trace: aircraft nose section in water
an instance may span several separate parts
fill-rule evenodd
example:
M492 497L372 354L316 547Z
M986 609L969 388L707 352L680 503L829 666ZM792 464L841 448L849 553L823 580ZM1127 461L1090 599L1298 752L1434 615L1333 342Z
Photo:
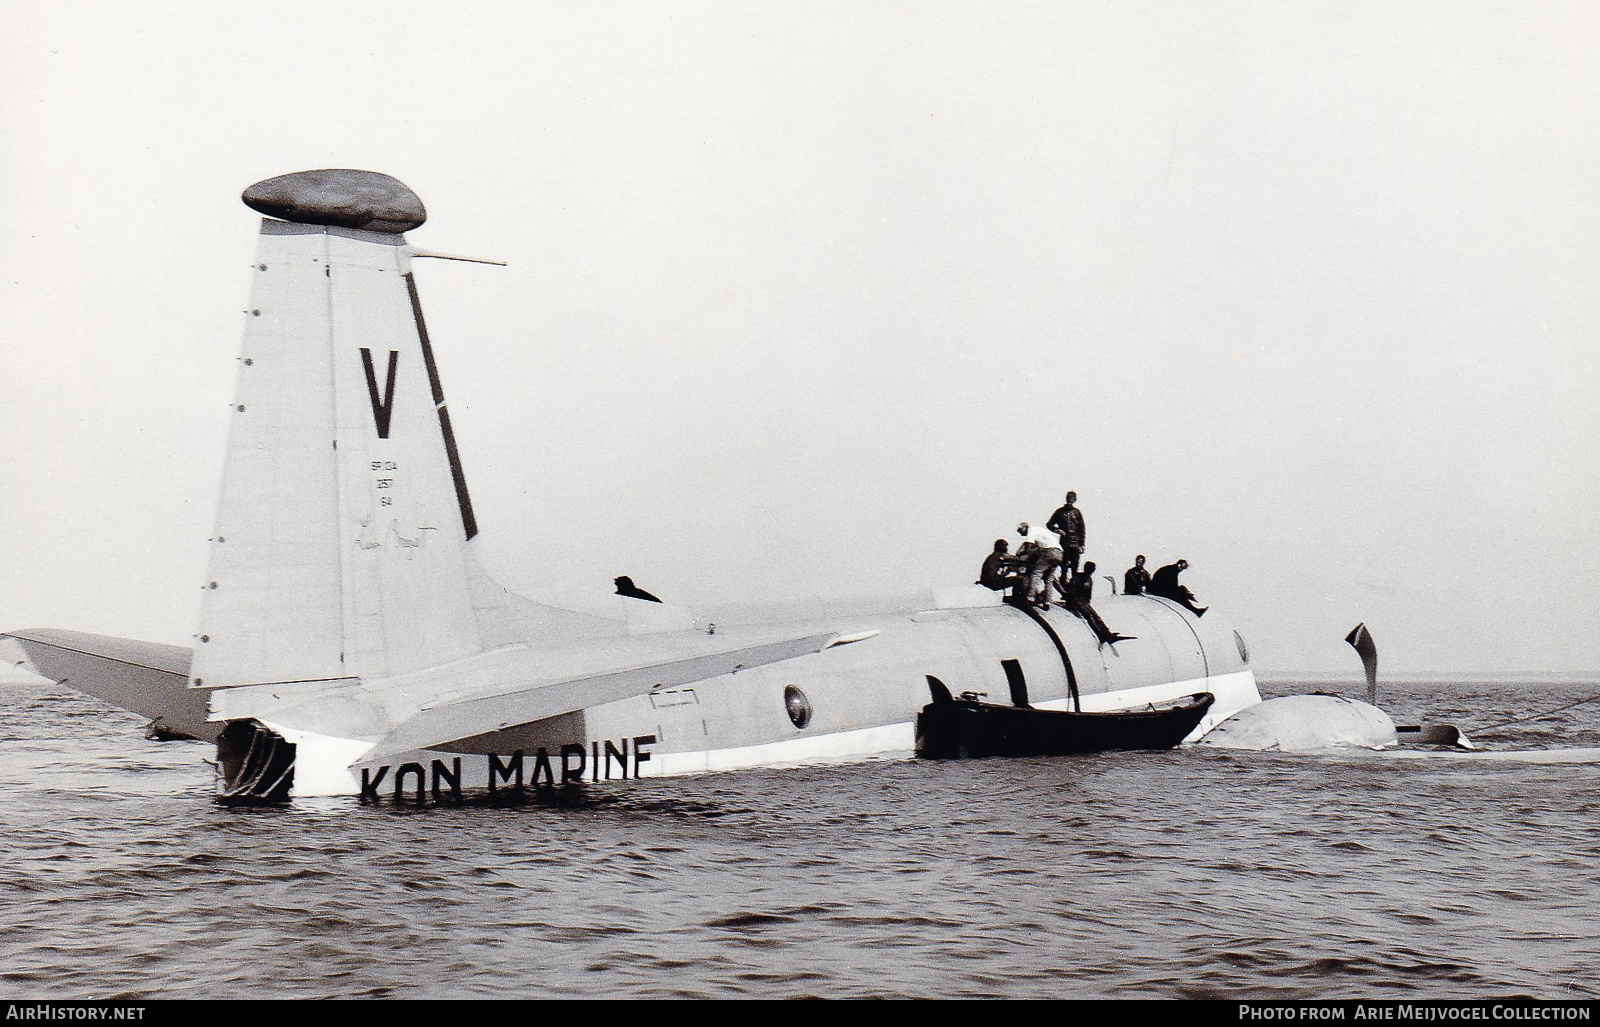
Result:
M1354 747L1374 749L1392 746L1398 743L1396 727L1390 717L1380 709L1366 703L1335 695L1298 695L1271 699L1239 711L1196 741L1196 745L1223 748L1293 752L1307 752Z

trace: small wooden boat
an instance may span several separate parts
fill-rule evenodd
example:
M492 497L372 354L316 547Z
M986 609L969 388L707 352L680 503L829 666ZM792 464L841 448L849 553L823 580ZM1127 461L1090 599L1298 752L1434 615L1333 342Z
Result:
M1124 750L1161 750L1173 748L1194 730L1215 700L1209 692L1196 693L1170 703L1138 709L1096 712L1042 710L1027 706L1003 705L979 701L971 692L956 699L939 679L928 676L934 700L922 710L916 721L916 754L925 758L1062 755Z

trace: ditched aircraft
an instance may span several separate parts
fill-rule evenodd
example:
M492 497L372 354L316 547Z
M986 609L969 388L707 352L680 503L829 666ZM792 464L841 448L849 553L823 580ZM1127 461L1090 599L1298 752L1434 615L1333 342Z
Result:
M615 595L601 607L536 603L501 587L481 565L476 521L412 267L420 252L405 237L427 219L421 200L399 180L369 171L325 170L282 175L246 189L243 202L263 214L203 603L193 649L51 629L14 630L31 670L150 718L152 736L204 739L218 744L218 794L246 802L331 794L418 802L568 784L909 753L930 674L955 687L1045 709L1121 710L1209 691L1216 702L1195 736L1260 699L1244 640L1217 611L1201 619L1168 598L1110 595L1095 604L1106 622L1132 639L1102 646L1084 621L1060 607L1024 609L977 585L944 590L920 608L703 625L683 608Z

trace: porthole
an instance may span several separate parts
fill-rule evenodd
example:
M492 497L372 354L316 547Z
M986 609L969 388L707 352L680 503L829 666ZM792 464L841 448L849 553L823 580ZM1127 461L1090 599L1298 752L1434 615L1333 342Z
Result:
M798 687L791 685L785 687L784 696L785 708L789 718L796 728L804 729L809 723L813 710L808 698Z
M1241 634L1235 629L1233 634L1240 657L1242 662L1249 663L1249 651L1246 643Z

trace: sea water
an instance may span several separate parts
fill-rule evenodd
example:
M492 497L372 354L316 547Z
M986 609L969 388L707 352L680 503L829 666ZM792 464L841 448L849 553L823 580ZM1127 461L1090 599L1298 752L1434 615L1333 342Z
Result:
M210 745L144 740L138 720L59 687L0 687L0 814L5 840L0 875L0 995L19 998L636 998L681 997L1350 998L1600 998L1600 766L1493 762L1467 755L1407 760L1368 751L1319 756L1203 750L947 762L907 759L587 785L545 803L408 808L323 798L270 809L229 808L213 801ZM1401 722L1448 719L1491 750L1600 746L1600 683L1520 684L1437 682L1387 689L1381 703Z

